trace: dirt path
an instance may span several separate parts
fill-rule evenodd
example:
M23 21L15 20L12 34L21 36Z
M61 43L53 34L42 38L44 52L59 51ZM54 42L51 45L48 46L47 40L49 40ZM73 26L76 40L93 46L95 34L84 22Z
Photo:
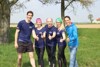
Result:
M100 28L100 24L77 24L77 27L80 28Z

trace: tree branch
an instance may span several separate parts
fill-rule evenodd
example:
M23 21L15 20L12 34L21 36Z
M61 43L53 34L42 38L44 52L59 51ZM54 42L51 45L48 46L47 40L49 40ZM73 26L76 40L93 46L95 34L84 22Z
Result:
M74 6L75 5L71 4L72 10L76 16L76 11Z
M5 0L0 0L0 5L3 1Z
M75 1L73 0L71 0L68 4L68 5L66 5L64 10L65 10L69 7L67 6L70 6L71 3Z
M38 0L43 4L45 4L42 0Z
M9 1L10 7L14 5L18 0L11 0L13 1Z

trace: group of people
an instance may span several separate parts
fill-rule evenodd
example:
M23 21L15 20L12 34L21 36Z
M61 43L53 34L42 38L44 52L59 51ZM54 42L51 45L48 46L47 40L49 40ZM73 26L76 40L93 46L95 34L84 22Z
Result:
M56 27L53 23L53 19L51 18L47 18L46 21L46 25L44 26L43 27L41 18L37 18L36 21L36 26L33 24L31 20L33 16L34 15L32 11L28 11L27 14L26 19L19 22L17 26L17 28L15 34L15 45L14 45L17 50L18 56L18 67L21 67L22 58L22 54L26 52L28 52L30 60L30 62L32 66L32 67L36 67L35 63L34 54L33 55L34 47L38 58L38 63L39 67L45 67L44 62L44 58L43 60L44 55L44 51L46 50L48 57L48 61L49 67L54 67L58 66L56 64L56 55L55 57L56 51L56 46L58 46L58 54L57 58L58 64L59 67L68 67L67 61L65 55L65 49L67 45L68 42L68 46L70 51L70 62L69 67L78 67L78 65L76 59L76 54L78 46L78 39L77 28L74 23L71 22L71 18L69 16L65 16L64 18L64 22L61 18L57 18L56 21ZM31 39L31 34L32 35L35 41L35 42L34 46ZM63 21L65 24L65 26L63 26Z

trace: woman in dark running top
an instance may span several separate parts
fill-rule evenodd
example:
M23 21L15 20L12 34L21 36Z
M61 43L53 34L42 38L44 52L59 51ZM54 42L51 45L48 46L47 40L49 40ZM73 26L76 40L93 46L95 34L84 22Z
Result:
M61 67L67 67L67 63L64 52L66 45L66 40L65 42L66 37L64 29L62 25L62 19L61 18L57 18L56 20L57 30L56 36L58 47L58 66Z
M35 31L36 35L38 38L38 40L35 39L35 47L36 53L38 57L38 61L39 67L44 67L44 60L43 59L45 46L44 37L45 39L45 33L46 33L44 28L42 26L42 20L39 18L37 18L36 21L37 26Z

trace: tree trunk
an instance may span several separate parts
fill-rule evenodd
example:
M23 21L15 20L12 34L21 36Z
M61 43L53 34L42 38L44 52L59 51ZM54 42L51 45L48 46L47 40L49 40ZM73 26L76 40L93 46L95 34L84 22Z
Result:
M64 14L65 8L65 3L64 2L66 1L62 0L61 1L61 18L64 19L65 13ZM63 23L64 25L65 27L65 23Z
M64 8L65 10L64 0L61 0L61 17L63 20L64 16Z
M92 19L91 22L92 24Z
M8 5L9 4L5 4L4 2L0 4L0 44L7 43L9 42L9 35L10 21L10 9Z

